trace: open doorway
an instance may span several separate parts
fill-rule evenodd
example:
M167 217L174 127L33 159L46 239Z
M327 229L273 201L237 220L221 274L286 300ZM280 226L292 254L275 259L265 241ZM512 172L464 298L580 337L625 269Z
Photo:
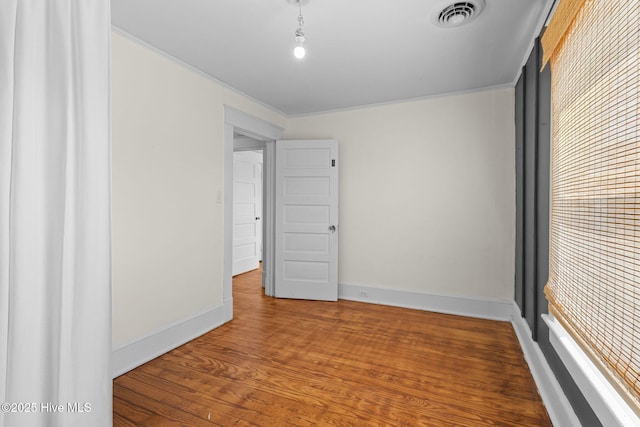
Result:
M262 189L262 213L259 217L262 228L262 282L266 295L273 296L274 252L274 219L273 214L274 210L273 189L275 174L275 141L281 138L285 129L225 105L224 162L224 274L223 298L226 302L232 299L233 254L234 246L234 216L233 212L234 196L234 151L262 151L262 174L263 178Z
M262 216L263 234L262 279L265 295L272 297L336 301L338 296L339 186L338 140L281 140L283 129L229 107L225 107L224 198L224 275L223 297L226 302L232 300L232 289L234 234L233 204L234 200L234 150L263 150L263 203ZM244 140L244 144L233 145L236 140Z

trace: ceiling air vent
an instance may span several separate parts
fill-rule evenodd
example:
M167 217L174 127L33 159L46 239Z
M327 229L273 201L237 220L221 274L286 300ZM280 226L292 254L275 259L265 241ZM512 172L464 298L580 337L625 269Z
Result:
M474 1L457 2L449 5L442 9L437 16L437 24L444 27L450 27L459 26L471 21L478 16L484 6L484 2L478 0Z

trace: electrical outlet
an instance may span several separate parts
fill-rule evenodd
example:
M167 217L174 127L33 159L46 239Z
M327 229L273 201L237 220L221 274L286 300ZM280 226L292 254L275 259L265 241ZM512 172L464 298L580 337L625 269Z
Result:
M359 296L362 297L366 297L364 298L368 297L368 293L365 291L361 291L363 290L359 291Z

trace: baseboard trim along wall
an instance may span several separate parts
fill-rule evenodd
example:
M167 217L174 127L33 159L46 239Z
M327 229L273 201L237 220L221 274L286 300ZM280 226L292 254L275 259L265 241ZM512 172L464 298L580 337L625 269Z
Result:
M218 327L231 320L233 316L233 299L228 299L221 305L182 321L177 322L160 331L156 332L113 351L111 364L113 379L161 355Z
M514 301L512 307L513 312L512 319L512 323L530 370L535 381L548 413L554 426L581 427L581 424L542 352L537 343L531 338L532 336L529 326L526 321L521 315L520 309Z
M532 340L529 327L525 319L521 317L520 310L514 301L495 299L439 295L406 290L398 290L358 285L340 284L338 291L339 299L401 307L450 314L511 322L514 328L530 370L554 426L580 427L580 423L537 343ZM233 301L229 298L221 305L191 318L174 324L162 330L113 351L112 356L112 367L113 379L161 355L218 327L231 320L233 316Z
M450 314L480 318L494 320L511 321L513 301L495 299L440 295L407 290L401 290L349 284L339 284L338 293L339 299L393 306Z
M340 284L338 295L339 299L401 307L494 320L508 321L512 323L532 375L554 426L573 427L581 427L580 422L551 369L537 343L532 340L530 330L515 301L494 299L439 295L406 290L398 290L358 285Z

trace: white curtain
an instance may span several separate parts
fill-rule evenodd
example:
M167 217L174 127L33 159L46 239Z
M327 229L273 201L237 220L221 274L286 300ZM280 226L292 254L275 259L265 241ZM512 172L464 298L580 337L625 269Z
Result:
M110 368L111 340L110 121L110 23L109 0L0 0L0 405L0 426L110 426L112 418L112 384Z

